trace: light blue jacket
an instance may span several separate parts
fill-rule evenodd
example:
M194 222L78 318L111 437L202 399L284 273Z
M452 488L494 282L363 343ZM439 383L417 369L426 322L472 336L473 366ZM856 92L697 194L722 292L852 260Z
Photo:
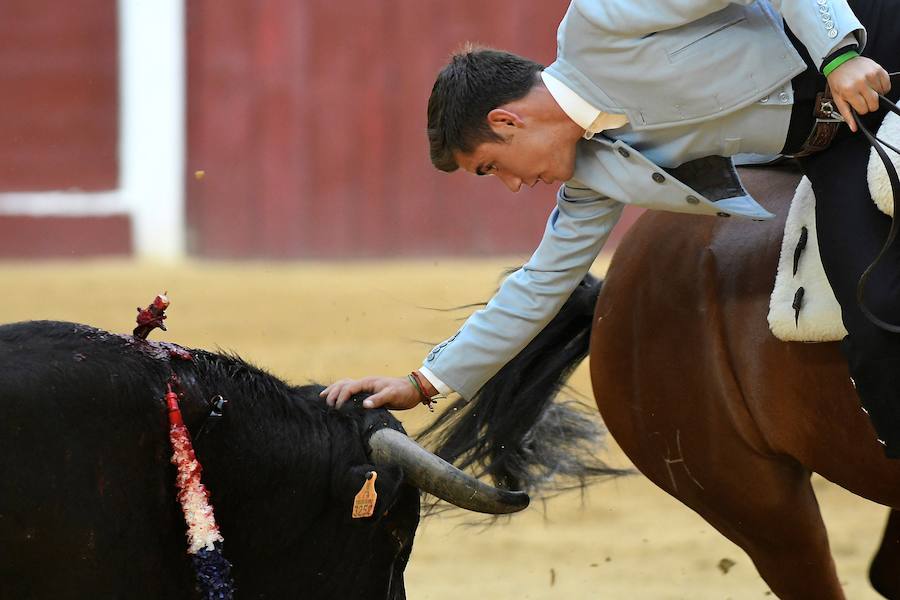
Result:
M600 111L626 114L630 125L578 143L574 177L560 188L540 245L526 264L506 279L488 306L472 315L454 336L433 348L423 365L464 398L470 397L544 328L588 271L626 204L684 213L768 219L773 216L745 193L714 201L660 167L675 167L696 158L747 153L774 154L780 150L786 137L793 97L790 79L807 68L783 30L782 17L818 65L852 34L862 48L866 33L844 0L725 1L721 0L573 0L559 27L557 59L547 70Z

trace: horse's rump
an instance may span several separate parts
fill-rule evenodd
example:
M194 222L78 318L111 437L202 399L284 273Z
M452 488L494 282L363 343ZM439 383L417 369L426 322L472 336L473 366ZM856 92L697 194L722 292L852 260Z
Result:
M770 334L766 319L786 213L800 174L789 170L753 168L741 171L747 189L778 217L768 222L700 218L664 213L648 213L641 217L619 245L598 301L591 352L591 370L596 400L610 433L642 471L656 481L669 482L668 492L686 485L707 485L728 475L730 469L708 455L712 452L726 460L748 450L759 455L786 455L856 493L887 504L900 503L896 486L900 481L900 464L888 465L852 389L846 364L835 343L784 343ZM881 476L861 477L850 472L847 465L866 465ZM689 475L681 465L693 463Z

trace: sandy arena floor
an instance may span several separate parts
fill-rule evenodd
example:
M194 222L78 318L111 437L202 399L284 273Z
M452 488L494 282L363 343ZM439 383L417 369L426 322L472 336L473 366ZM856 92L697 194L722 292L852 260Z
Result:
M170 291L169 333L155 333L154 338L196 347L227 349L295 383L383 373L401 375L418 366L428 346L420 341L439 341L456 330L452 315L422 307L450 307L486 299L497 283L498 273L518 259L505 260L342 263L195 263L174 267L119 262L21 263L0 265L4 301L0 305L0 323L32 319L72 320L122 332L132 330L136 305L145 306L158 291ZM576 494L556 498L490 528L468 527L460 520L439 516L421 525L407 576L408 597L414 600L436 600L490 597L500 599L742 599L772 597L747 557L702 520L639 475L595 486L583 497ZM817 486L839 571L849 599L880 598L869 587L864 573L878 542L887 511L818 479ZM421 408L397 415L414 431L429 417ZM611 440L607 459L616 466L630 465ZM575 387L588 395L590 388L585 367L576 372ZM717 567L724 557L736 563L726 574Z

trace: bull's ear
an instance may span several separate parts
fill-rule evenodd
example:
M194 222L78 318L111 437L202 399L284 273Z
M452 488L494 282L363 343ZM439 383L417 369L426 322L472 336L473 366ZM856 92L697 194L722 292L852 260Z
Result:
M405 487L402 487L403 479L403 473L400 467L393 465L382 465L377 467L370 464L360 464L350 468L338 484L339 488L336 492L336 497L342 506L347 505L346 516L350 520L355 497L363 488L367 480L367 474L372 471L376 472L375 487L377 498L372 517L353 519L354 521L369 522L378 520L388 513L397 501Z

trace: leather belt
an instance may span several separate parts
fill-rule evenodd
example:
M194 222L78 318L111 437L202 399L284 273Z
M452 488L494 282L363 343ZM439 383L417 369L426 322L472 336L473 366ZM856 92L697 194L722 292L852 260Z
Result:
M827 84L825 90L817 94L813 106L813 111L815 119L813 129L798 152L788 156L791 158L799 158L811 155L827 148L834 139L843 120L836 108L829 88Z

